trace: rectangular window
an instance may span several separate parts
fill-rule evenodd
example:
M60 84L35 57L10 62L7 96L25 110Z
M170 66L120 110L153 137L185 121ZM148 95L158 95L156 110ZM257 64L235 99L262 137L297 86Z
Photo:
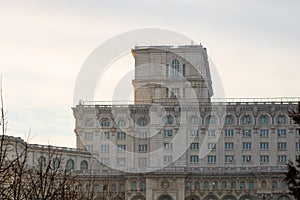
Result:
M254 189L254 183L255 182L251 181L249 183L249 189Z
M166 78L168 78L169 74L169 67L170 66L166 65Z
M101 145L100 147L100 151L103 153L105 153L109 152L109 145Z
M244 129L242 132L242 136L245 137L251 137L252 133L251 135L251 130L247 129Z
M300 136L300 129L298 127L295 131L295 136L298 137Z
M200 136L199 135L199 130L192 130L191 132L191 136L196 137Z
M179 97L180 96L179 93L179 88L172 88L172 89L171 97L175 98L173 97Z
M166 98L169 98L169 88L166 88Z
M286 155L279 155L278 158L278 162L282 162L286 163L287 159Z
M164 150L172 150L172 143L164 143Z
M296 150L300 150L300 143L298 142L295 143L295 148Z
M186 96L186 92L184 87L182 90L182 96L185 97Z
M278 129L277 132L278 133L278 137L285 137L286 135L286 129Z
M118 165L123 166L125 165L126 161L126 159L124 158L117 158L117 161Z
M260 158L260 162L263 163L268 163L269 161L269 156L263 155L261 155Z
M85 145L86 150L91 151L93 151L93 145Z
M252 145L251 142L244 142L242 143L243 149L244 150L251 150Z
M199 156L197 155L191 155L190 158L190 163L198 163L199 161Z
M207 159L208 157L208 163L216 163L216 156L214 155L208 155Z
M232 143L225 143L225 150L233 150L234 148L234 143L230 142Z
M102 158L100 159L101 163L105 164L109 164L110 160L109 158Z
M234 159L234 156L232 155L225 155L225 163L232 163Z
M167 163L171 163L172 161L172 156L171 155L168 155L164 156L164 162Z
M261 129L263 130L260 130L260 137L268 137L269 135L269 130L265 129Z
M190 145L190 149L194 149L198 150L199 148L199 143L191 143Z
M260 142L260 149L263 150L268 150L269 148L269 143L267 142Z
M233 181L231 183L231 188L234 189L236 188L236 183L237 182Z
M224 181L222 183L222 189L226 189L227 187L227 183L228 182Z
M141 157L143 158L139 158L139 164L140 166L144 166L147 165L147 158L145 157Z
M185 64L183 64L182 69L182 74L185 78L186 72L186 68Z
M86 132L85 135L85 140L93 140L93 132Z
M119 152L123 152L126 151L126 145L117 145L117 149Z
M243 155L242 159L244 163L248 163L252 161L252 160L251 156L247 155Z
M215 150L216 148L216 143L208 143L208 150Z
M172 137L173 135L173 134L172 130L163 130L163 133L164 137Z
M138 151L141 152L147 152L147 145L138 145Z
M208 136L212 136L210 137L216 136L216 131L214 130L208 130Z
M286 142L278 142L278 150L286 150Z
M144 139L148 138L147 137L147 132L140 132L139 134L139 138Z
M106 140L104 139L109 139L110 137L110 133L108 132L102 132L101 135L101 139Z
M272 181L272 188L274 189L278 187L277 182L278 181Z
M124 132L118 132L117 135L117 139L126 139L126 133Z
M234 130L225 130L225 137L233 137L234 135Z

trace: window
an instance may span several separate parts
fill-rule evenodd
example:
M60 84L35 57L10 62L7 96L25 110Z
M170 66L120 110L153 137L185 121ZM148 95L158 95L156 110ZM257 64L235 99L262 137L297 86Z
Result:
M234 143L232 142L228 143L225 143L225 150L233 150L234 148Z
M93 120L89 120L91 119L87 120L86 119L85 126L90 127L94 126L94 124Z
M177 76L175 77L179 76L179 69L180 71L179 66L179 61L175 59L175 60L172 61L172 76Z
M143 191L147 190L146 189L146 184L143 180L140 184L140 189Z
M278 150L286 150L286 142L278 142Z
M169 74L169 65L167 63L166 68L166 78L168 78Z
M163 133L164 137L172 137L173 135L173 134L172 130L164 130Z
M191 136L196 137L200 136L199 135L199 130L192 130L191 132Z
M247 129L244 129L242 132L242 136L245 137L251 137L252 133L251 134L251 130Z
M286 163L287 159L286 155L279 155L278 158L278 162L282 163Z
M132 182L131 184L131 188L132 190L136 190L137 189L136 186L137 186L136 182Z
M109 145L101 145L100 148L100 152L104 153L108 153L109 151Z
M216 136L216 131L214 130L208 130L208 136L212 137Z
M124 184L120 184L120 186L119 187L121 192L124 192L125 190L125 185Z
M144 139L148 138L147 137L147 132L140 132L139 134L139 138Z
M117 145L117 149L119 152L123 152L126 151L126 145Z
M86 132L85 135L85 140L93 140L93 133L91 132Z
M197 155L191 155L190 158L190 163L198 163L199 161L199 156Z
M228 125L229 125L233 124L234 120L232 116L226 116L225 120L225 124Z
M208 150L216 150L216 143L208 143Z
M198 116L191 116L190 119L191 124L199 124L200 121Z
M261 187L264 188L268 187L267 186L267 183L264 179L261 183Z
M101 163L105 164L109 164L110 160L109 158L102 158L100 159Z
M249 189L254 189L254 181L250 181L249 184Z
M172 143L164 143L164 150L172 150Z
M212 155L208 155L208 163L216 163L216 156Z
M98 183L97 182L94 186L94 190L97 191L99 191L100 187Z
M199 149L199 143L191 143L190 145L190 149Z
M269 156L265 155L261 155L260 158L260 162L263 163L268 163L269 161Z
M278 129L277 132L278 133L278 137L285 137L286 135L286 129Z
M53 169L59 169L60 167L60 163L61 163L59 158L54 158L52 162L52 165Z
M231 181L231 188L234 189L236 188L236 182L235 181Z
M272 187L273 189L278 188L278 184L276 180L273 180L272 183Z
M211 184L213 184L213 189L218 189L218 182L215 181Z
M295 148L296 150L300 150L300 143L298 142L295 143Z
M227 181L223 181L222 184L222 189L226 189L227 187Z
M114 184L111 185L111 190L114 191L116 191L116 185Z
M117 139L126 139L126 133L124 132L118 132L117 135Z
M138 151L141 152L147 152L147 145L138 145Z
M164 123L167 124L172 124L173 122L173 117L170 115L166 116L164 119Z
M171 91L171 96L172 98L181 96L179 94L179 88L172 88Z
M166 88L166 98L169 98L169 88Z
M119 120L117 123L117 124L119 127L123 127L127 125L126 124L125 120Z
M185 88L182 88L182 97L186 97L186 95Z
M298 137L300 136L300 129L297 128L295 131L295 136Z
M45 168L46 166L46 158L44 156L40 156L38 159L38 167L41 168Z
M251 150L252 145L251 142L244 142L242 143L243 149L244 150Z
M234 156L232 155L225 155L225 163L232 163L234 159Z
M268 124L269 122L269 117L266 115L262 115L261 117L260 115L259 122L261 124Z
M93 151L93 145L85 145L86 150L89 151Z
M216 124L217 122L216 117L214 116L210 116L208 117L207 118L207 124Z
M87 160L86 162L85 160L81 162L80 167L81 170L84 171L88 170L88 165Z
M110 122L109 119L102 119L100 123L102 125L100 126L106 127L110 126Z
M195 187L196 191L198 189L200 189L200 183L201 182L197 181L195 183Z
M147 163L147 158L146 157L143 157L139 158L139 165L141 166L145 166Z
M252 123L251 117L248 115L244 116L242 118L242 124L248 124Z
M182 69L182 74L185 78L186 72L186 68L185 64L183 64Z
M244 163L248 163L252 161L251 158L251 156L249 155L244 155L243 154L242 159Z
M268 150L269 148L269 143L267 142L260 142L260 149L263 150Z
M69 171L74 170L74 161L72 159L68 159L70 160L67 160L66 165L66 170Z
M246 185L244 181L241 181L240 184L240 189L245 189Z
M281 183L281 187L284 188L286 188L286 181L282 181Z
M172 162L172 156L170 155L166 155L168 156L164 156L164 161L165 163L169 163Z
M269 135L269 130L265 129L261 129L260 132L260 137L268 137Z
M123 166L125 165L126 159L124 158L117 158L117 161L118 165Z
M234 130L225 130L225 137L233 137L234 135Z
M143 117L142 117L138 119L137 124L142 127L148 125L149 122L147 118Z
M209 189L209 182L208 181L204 181L204 189Z
M103 140L108 139L110 138L110 133L108 132L102 132L101 135L101 139L105 139Z
M282 115L281 115L277 117L277 123L280 124L286 124L287 122L286 116Z

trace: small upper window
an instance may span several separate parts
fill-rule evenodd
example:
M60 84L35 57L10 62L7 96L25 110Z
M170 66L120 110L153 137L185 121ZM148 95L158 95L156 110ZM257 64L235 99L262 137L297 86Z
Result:
M70 159L66 162L66 169L67 171L74 170L74 160Z
M190 123L193 124L199 124L200 120L198 116L191 116L190 119Z
M143 117L142 117L138 119L137 124L140 126L147 126L149 124L149 120L147 118Z
M179 76L179 61L175 59L175 60L172 61L172 76Z
M93 120L89 119L85 121L85 126L90 127L94 126L94 124Z
M125 120L119 120L117 123L117 124L119 127L123 127L127 125L126 124Z
M85 160L81 162L80 167L81 170L84 171L88 170L88 165L87 160L86 162Z
M269 122L269 117L267 115L263 115L259 117L259 123L262 124L268 124Z
M232 116L226 116L225 120L225 124L230 125L228 124L233 124L234 120Z
M281 115L277 117L277 123L280 124L286 124L287 122L286 116L282 115Z
M166 116L164 119L164 123L167 124L172 124L174 120L172 116L170 115Z
M207 119L207 124L216 124L217 122L217 120L215 116L209 116Z
M251 117L248 115L246 115L242 117L242 123L244 124L248 124L252 123Z
M38 160L38 167L43 168L47 167L46 166L46 158L44 156L40 156Z
M102 119L101 122L101 126L107 127L110 126L110 122L109 119L105 118L107 119Z

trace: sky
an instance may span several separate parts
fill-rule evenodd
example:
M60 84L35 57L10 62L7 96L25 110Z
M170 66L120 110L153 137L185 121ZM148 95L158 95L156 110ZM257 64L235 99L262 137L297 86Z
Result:
M239 98L298 97L300 81L298 77L300 73L300 65L298 60L300 56L300 0L253 0L249 1L237 0L139 0L106 1L102 0L80 0L6 1L0 0L0 72L3 76L3 92L8 129L7 133L16 137L29 138L29 143L47 144L60 146L75 147L75 122L71 108L73 104L73 94L76 78L84 62L94 49L112 37L128 31L144 28L155 28L171 30L187 36L200 43L207 48L209 56L221 77L226 97ZM110 100L109 91L127 71L133 69L134 62L132 57L129 53L112 64L118 73L111 72L99 82L99 88L103 88L96 96L97 100Z

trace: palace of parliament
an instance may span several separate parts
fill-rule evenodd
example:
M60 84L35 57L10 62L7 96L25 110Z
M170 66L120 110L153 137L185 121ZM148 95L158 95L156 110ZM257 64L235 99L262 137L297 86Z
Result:
M63 167L75 172L84 179L92 174L96 178L95 191L99 193L96 199L102 199L102 195L109 189L112 199L147 200L252 200L260 199L285 200L295 199L288 192L285 180L286 164L289 160L295 161L300 152L300 129L289 116L289 111L297 108L298 104L297 100L235 101L215 101L211 98L214 93L206 49L201 45L186 45L177 47L169 46L138 46L131 50L135 61L135 76L132 82L134 90L134 104L105 104L99 101L80 101L78 105L72 108L75 119L76 148L54 147L63 151ZM29 148L32 158L38 161L45 159L44 154L48 146L29 144Z

